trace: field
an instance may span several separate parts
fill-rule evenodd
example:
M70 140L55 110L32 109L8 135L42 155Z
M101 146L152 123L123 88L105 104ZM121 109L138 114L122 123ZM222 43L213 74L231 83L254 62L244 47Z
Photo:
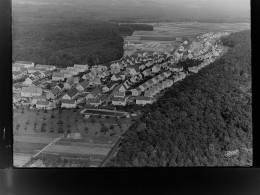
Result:
M100 163L106 156L120 136L128 129L132 122L131 119L127 119L107 118L103 119L98 117L94 118L85 119L83 115L79 113L79 110L64 110L58 111L58 110L43 112L45 111L36 111L24 109L23 111L21 110L14 110L13 120L14 122L13 126L14 136L14 165L18 167L22 165L27 160L58 137L64 135L65 137L49 147L40 154L50 155L53 154L60 156L75 156L72 158L89 158L90 164L95 161L94 165ZM76 133L76 132L81 134L81 140L74 140L66 138L68 133ZM50 161L48 166L52 166ZM105 126L105 130L102 130ZM53 166L56 166L55 162Z
M86 109L84 110L83 110L82 114L97 115L101 115L99 114L113 117L122 117L127 113L125 112L110 111L102 110Z
M233 32L250 29L250 24L248 23L210 23L188 22L179 22L177 23L167 23L153 24L154 26L154 31L136 31L133 33L133 37L140 37L140 41L141 40L168 41L175 40L176 37L183 37L190 38L198 35L201 34L209 32L215 32L224 31ZM151 24L153 23L148 23Z

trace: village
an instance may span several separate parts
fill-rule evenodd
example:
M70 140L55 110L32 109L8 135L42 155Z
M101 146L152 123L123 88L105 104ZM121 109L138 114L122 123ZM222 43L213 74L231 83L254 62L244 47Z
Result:
M181 43L179 47L174 50L158 52L140 50L129 56L125 56L119 60L111 62L110 66L98 65L91 66L86 65L76 64L72 67L63 68L59 68L53 65L46 65L34 64L34 62L21 61L17 61L12 65L13 85L13 108L26 107L30 109L44 109L48 110L57 109L71 109L80 108L82 113L88 116L92 115L117 116L115 117L126 116L131 117L123 112L125 106L133 104L140 105L151 104L156 101L160 93L164 91L175 83L182 80L188 75L196 73L202 68L208 65L218 58L224 51L223 47L218 41L220 37L230 34L226 32L220 32L218 33L207 33L197 37L194 41L190 42L186 40ZM176 64L187 59L201 60L202 62L198 66L188 67L188 71L183 67ZM112 112L118 109L122 112L116 114ZM81 110L85 108L85 113Z

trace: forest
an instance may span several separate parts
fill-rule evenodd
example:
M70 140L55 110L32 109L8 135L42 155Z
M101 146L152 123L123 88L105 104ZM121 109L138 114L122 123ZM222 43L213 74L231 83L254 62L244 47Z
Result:
M13 25L13 61L19 60L32 61L36 64L49 64L56 65L59 67L64 67L71 66L74 64L84 64L88 63L89 65L106 63L115 60L120 59L123 55L123 39L120 30L119 25L106 22L90 22L74 21L72 20L68 21L64 20L63 22L46 22L48 23L41 22L30 24L29 25L22 22L18 22Z
M129 129L123 136L122 143L117 155L107 163L108 167L172 166L248 166L252 165L252 131L252 109L251 86L251 48L250 31L244 31L231 34L226 38L221 39L224 45L229 46L229 50L222 57L200 71L199 73L191 75L181 82L174 85L155 103L142 109L143 115ZM225 158L225 152L239 150L239 154Z

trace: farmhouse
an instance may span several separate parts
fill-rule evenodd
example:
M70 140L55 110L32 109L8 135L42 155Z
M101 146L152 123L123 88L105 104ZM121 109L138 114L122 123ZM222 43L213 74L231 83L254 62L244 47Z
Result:
M76 108L77 104L76 105L76 100L72 100L64 99L62 100L61 101L61 107L64 108Z
M136 99L136 104L140 105L151 104L152 104L152 98L150 97L138 96Z
M32 86L26 87L22 87L21 92L21 97L27 97L38 96L42 95L42 89L33 85Z
M46 98L49 99L55 99L60 93L61 92L59 88L54 88L54 89L47 93Z
M113 97L112 100L112 104L114 105L121 106L125 106L126 104L126 102L127 98L121 97Z
M77 96L78 92L79 91L75 88L73 88L63 96L62 99L72 100L73 99Z

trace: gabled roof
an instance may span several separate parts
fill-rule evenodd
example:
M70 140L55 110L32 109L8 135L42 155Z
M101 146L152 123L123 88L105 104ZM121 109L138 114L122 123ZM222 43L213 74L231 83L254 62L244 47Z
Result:
M58 88L55 88L49 92L51 93L55 96L56 95L60 92L60 89Z
M43 95L39 96L33 96L32 99L39 100L46 100L46 95Z
M114 85L115 85L115 82L111 82L106 85L109 89L110 88Z
M41 73L37 71L33 73L31 73L35 76L41 75Z
M31 83L36 86L37 86L41 84L41 82L37 80L36 80Z
M79 84L80 85L84 88L85 88L89 85L89 81L87 80L84 81Z
M52 76L53 77L57 77L64 78L64 74L62 73L54 72Z
M76 88L72 88L68 93L67 91L67 95L70 97L72 97L78 93L78 90Z
M74 79L69 79L65 82L71 86L74 84Z
M95 96L101 92L101 89L99 87L95 87L90 93L91 94L95 97Z
M44 72L42 72L46 75L51 74L53 72L49 70L48 70Z
M12 74L15 75L19 75L23 73L20 71L13 71Z

